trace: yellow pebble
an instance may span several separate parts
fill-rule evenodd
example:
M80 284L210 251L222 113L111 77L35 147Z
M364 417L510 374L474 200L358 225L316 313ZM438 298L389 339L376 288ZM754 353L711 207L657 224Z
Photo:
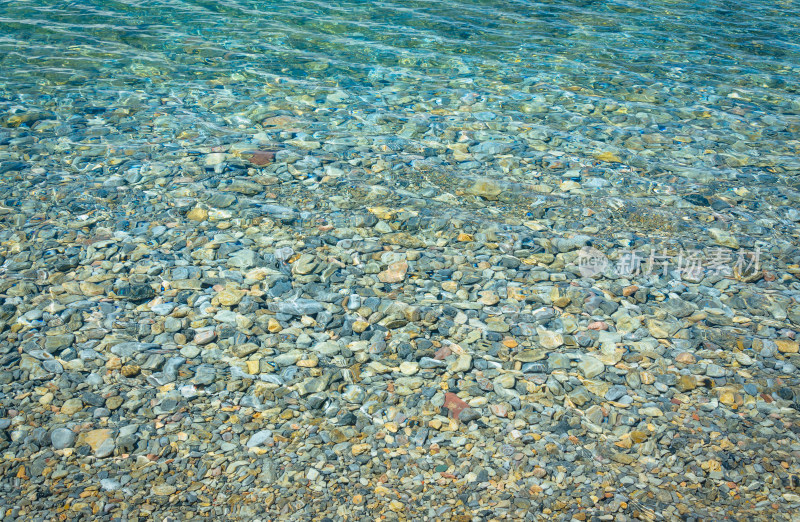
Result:
M279 322L275 319L274 318L270 318L268 322L268 331L271 333L277 333L281 331L283 329Z
M609 151L607 151L595 155L595 158L601 161L608 162L617 162L617 163L621 162L621 158L615 154Z
M195 207L186 214L186 217L191 220L200 222L205 221L208 217L208 211L205 209L199 207Z

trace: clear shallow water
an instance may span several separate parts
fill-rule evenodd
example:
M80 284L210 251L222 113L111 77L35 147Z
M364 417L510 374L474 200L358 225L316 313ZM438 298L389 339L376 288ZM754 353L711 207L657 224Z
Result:
M39 1L0 1L0 109L11 140L27 129L48 152L33 155L49 173L57 165L68 187L88 189L132 160L139 163L160 162L246 140L280 149L292 140L321 143L322 165L337 160L352 161L339 190L361 199L418 200L451 212L464 206L470 214L489 207L525 218L536 205L633 209L677 206L661 195L697 193L742 199L730 191L749 186L742 206L744 230L765 201L780 207L783 191L797 188L800 117L800 9L795 2L756 2L744 8L736 3L665 1L641 5L637 2L251 2L243 1L79 2ZM460 197L475 179L489 178L505 190L498 204ZM475 147L485 142L504 142L507 146ZM563 180L579 182L579 187L560 185Z
M504 2L414 3L0 1L0 335L3 430L5 492L28 510L8 509L13 516L96 508L93 500L65 503L99 478L103 515L152 517L179 509L224 517L229 509L250 520L262 512L358 511L355 494L386 504L375 483L396 489L407 513L430 506L429 519L503 501L517 519L546 509L617 511L624 497L631 516L683 513L698 519L747 518L746 512L790 512L797 469L793 441L797 346L800 94L797 2L711 3ZM612 261L665 238L682 249L761 247L766 273L745 270L684 283L628 272L595 281L576 280L577 249L589 241ZM442 412L435 381L487 401L491 421L440 435L427 417ZM111 455L104 441L89 462L85 443L53 465L50 427L58 430L66 448L91 427L141 426L142 442L124 458L137 439L116 435ZM415 393L389 367L443 353L433 342L453 340L476 355L465 359L401 371L425 389ZM272 438L276 435L256 483L244 462L252 439ZM175 457L168 480L140 471L158 449L160 458ZM328 441L353 440L350 424L361 443L332 458ZM619 444L638 422L637 446ZM395 422L392 436L368 417ZM457 418L464 405L450 397L446 407ZM432 445L424 456L393 450ZM251 384L256 374L282 393ZM80 409L65 425L67 400ZM387 471L363 490L364 478ZM373 467L374 454L393 461ZM464 482L477 494L464 501Z

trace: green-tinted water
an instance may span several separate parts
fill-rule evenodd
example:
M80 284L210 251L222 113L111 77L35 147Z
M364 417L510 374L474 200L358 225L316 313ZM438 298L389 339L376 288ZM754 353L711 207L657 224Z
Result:
M616 184L642 184L646 190L701 190L710 183L753 186L767 197L781 185L793 185L798 166L800 35L798 5L793 2L760 2L746 6L722 2L659 1L644 5L632 2L289 2L207 1L115 2L9 1L0 3L0 110L11 127L17 112L53 111L59 123L31 125L35 137L61 143L53 152L70 158L81 143L128 150L143 152L147 160L155 144L185 151L254 137L274 145L295 138L322 143L332 152L362 148L356 155L369 156L394 139L392 175L354 176L353 184L377 182L388 188L417 178L420 170L438 171L420 184L433 186L436 193L482 173L522 196L541 171L604 179ZM489 149L477 158L455 144L460 141L511 141L512 150ZM98 132L109 114L117 114L127 124ZM265 119L279 114L292 115L291 123ZM418 183L409 189L418 196L431 197ZM499 153L513 156L499 167ZM90 137L85 126L97 117Z

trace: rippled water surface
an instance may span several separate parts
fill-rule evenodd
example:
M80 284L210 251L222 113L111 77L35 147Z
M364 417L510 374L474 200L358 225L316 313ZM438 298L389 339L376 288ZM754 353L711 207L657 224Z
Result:
M310 185L332 175L337 194L365 201L397 201L476 216L501 213L507 219L544 216L547 208L570 208L563 215L618 209L629 218L644 207L656 213L694 206L670 195L703 194L741 203L743 235L765 201L780 206L785 193L796 191L800 121L800 9L796 2L656 1L652 2L412 1L401 2L111 1L0 1L0 110L6 130L0 133L7 146L30 147L30 161L40 161L43 178L31 186L34 191L82 189L84 198L102 206L106 193L92 193L110 176L186 158L248 142L254 148L294 150L303 160L290 173L303 169ZM470 195L468 187L483 178L502 188L500 196ZM231 170L212 164L215 174L223 180ZM778 233L787 232L790 221L772 224Z
M0 0L0 512L5 520L569 520L784 520L800 506L800 0L427 0L345 1L165 0Z

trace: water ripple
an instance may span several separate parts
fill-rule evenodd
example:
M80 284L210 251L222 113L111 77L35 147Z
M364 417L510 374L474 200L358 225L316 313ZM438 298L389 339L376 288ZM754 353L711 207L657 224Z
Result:
M258 136L279 144L292 139L317 140L334 150L346 146L365 154L380 154L398 162L399 179L445 190L468 183L480 170L523 195L535 196L536 172L576 170L617 183L659 185L703 186L711 172L716 180L740 180L765 171L790 185L797 170L797 133L800 129L800 8L796 2L757 0L746 7L729 2L663 0L652 2L571 0L376 1L134 0L68 2L61 0L0 1L0 114L39 110L52 111L60 124L79 125L75 115L122 111L132 122L108 136L84 127L67 141L78 144L98 143L146 151L149 143L178 143L187 150ZM430 150L450 155L459 140L512 142L519 161L516 165L476 167L468 157L434 165ZM292 117L283 127L263 123L273 116ZM47 124L36 131L45 139L59 127ZM408 143L396 151L387 140L399 138ZM604 152L620 162L598 161ZM361 188L371 186L366 173Z

